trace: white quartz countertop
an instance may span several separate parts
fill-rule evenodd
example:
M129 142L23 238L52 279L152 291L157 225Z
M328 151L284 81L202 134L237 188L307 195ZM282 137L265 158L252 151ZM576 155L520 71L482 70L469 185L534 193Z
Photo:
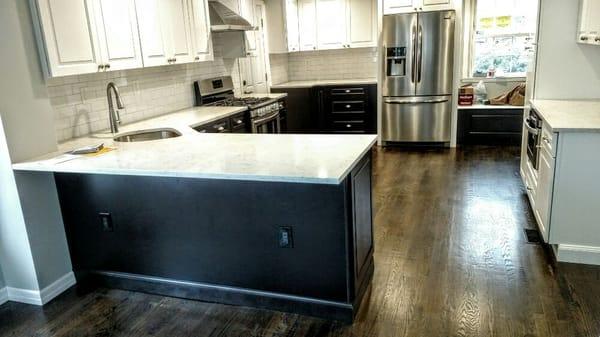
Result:
M531 107L537 111L545 122L549 125L553 132L600 132L600 100L531 100Z
M377 78L366 78L364 79L351 79L329 80L312 80L294 81L286 82L279 84L273 85L270 87L276 89L297 88L308 88L316 86L339 85L356 85L377 84Z
M227 107L197 107L183 110L155 118L122 126L119 134L142 130L165 128L177 130L182 136L174 138L142 142L124 143L114 142L111 132L104 132L72 140L59 145L59 151L25 162L13 164L13 169L19 171L33 171L151 176L242 180L331 184L340 184L363 156L369 151L376 141L376 135L305 135L283 134L205 134L194 131L191 127L211 122L241 112L245 108ZM96 145L100 143L117 149L97 156L80 156L64 155L67 151L84 146Z

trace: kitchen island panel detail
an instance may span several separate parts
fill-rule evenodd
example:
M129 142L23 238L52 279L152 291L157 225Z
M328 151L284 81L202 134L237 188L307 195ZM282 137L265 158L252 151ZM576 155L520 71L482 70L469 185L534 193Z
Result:
M73 265L80 282L85 281L84 276L102 277L118 287L189 298L296 312L343 320L352 320L373 272L372 261L371 161L370 151L340 185L332 185L160 177L57 173L55 177ZM293 248L280 248L278 234L281 226L292 228ZM101 220L100 213L109 214L112 225L108 230ZM174 282L179 290L174 293L163 290ZM199 292L195 283L210 285ZM190 283L187 291L181 291L182 284ZM229 289L224 294L218 287Z

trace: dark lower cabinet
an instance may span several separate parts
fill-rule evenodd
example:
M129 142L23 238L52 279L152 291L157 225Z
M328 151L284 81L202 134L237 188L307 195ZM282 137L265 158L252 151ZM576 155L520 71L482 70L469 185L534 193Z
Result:
M288 93L288 132L295 133L332 133L355 134L375 134L377 122L376 117L376 104L377 100L376 85L342 85L338 86L322 86L307 88L271 89L275 93Z
M286 108L286 132L291 133L318 133L317 112L315 102L313 98L313 92L312 88L300 88L278 89L272 88L271 93L287 93L288 95L285 100Z
M523 120L523 108L507 109L462 109L458 108L458 136L457 143L460 145L504 145L517 146L521 144L521 140Z
M367 153L341 184L335 185L112 175L56 173L55 178L73 267L80 285L97 285L226 304L243 305L304 314L345 321L352 321L373 275L373 245L371 191L371 154ZM291 245L282 247L282 229L291 236Z

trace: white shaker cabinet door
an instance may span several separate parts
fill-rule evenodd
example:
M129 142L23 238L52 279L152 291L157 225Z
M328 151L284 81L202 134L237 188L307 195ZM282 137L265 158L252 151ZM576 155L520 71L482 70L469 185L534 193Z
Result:
M300 50L299 39L299 33L298 8L298 4L297 0L285 0L285 10L286 22L285 26L287 31L287 43L289 52L296 52Z
M212 45L208 7L208 0L190 0L190 15L192 22L192 41L194 53L194 61L209 61L214 59Z
M169 42L168 44L169 35L163 23L164 21L162 17L164 15L161 3L164 0L144 0L142 1L136 1L136 7L138 18L141 47L142 51L144 67L155 66L169 64L169 60L172 56L169 51Z
M350 47L356 48L365 47L372 47L377 45L377 4L375 0L348 0L347 17L347 41Z
M344 48L346 44L346 0L316 0L317 12L317 31L318 49L322 50L327 49L335 49Z
M298 0L298 8L299 30L299 43L301 51L313 50L317 50L316 10L315 0Z
M134 0L95 0L95 16L98 30L99 40L99 47L104 65L106 70L117 70L137 68L141 68L143 64L138 31L138 25L135 8L135 4Z
M405 13L412 12L416 11L417 2L421 2L418 0L383 0L383 7L384 15L389 14Z
M87 0L38 0L38 7L45 45L50 76L54 77L97 72L102 63L101 56L98 46L98 38L94 19L92 2Z
M240 5L240 15L249 22L251 26L259 26L263 23L256 21L254 14L254 0L241 0ZM249 55L253 55L256 51L257 45L257 39L255 30L245 32L246 38L246 50Z
M168 42L171 60L171 63L183 63L192 62L194 59L192 44L190 16L188 10L187 0L161 0L163 12L162 20L163 26L169 34Z

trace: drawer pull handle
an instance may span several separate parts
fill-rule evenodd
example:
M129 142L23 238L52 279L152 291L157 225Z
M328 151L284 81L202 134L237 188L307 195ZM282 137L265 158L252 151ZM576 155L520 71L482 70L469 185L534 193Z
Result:
M351 128L353 126L351 124L347 124L346 126L347 128Z
M242 120L236 120L237 125L238 124L242 124Z
M346 93L350 93L352 91L348 90L345 90Z
M351 105L346 105L346 108L349 108L347 109L351 108Z
M218 131L223 131L224 129L223 125L222 127L221 125L219 128L218 126Z

